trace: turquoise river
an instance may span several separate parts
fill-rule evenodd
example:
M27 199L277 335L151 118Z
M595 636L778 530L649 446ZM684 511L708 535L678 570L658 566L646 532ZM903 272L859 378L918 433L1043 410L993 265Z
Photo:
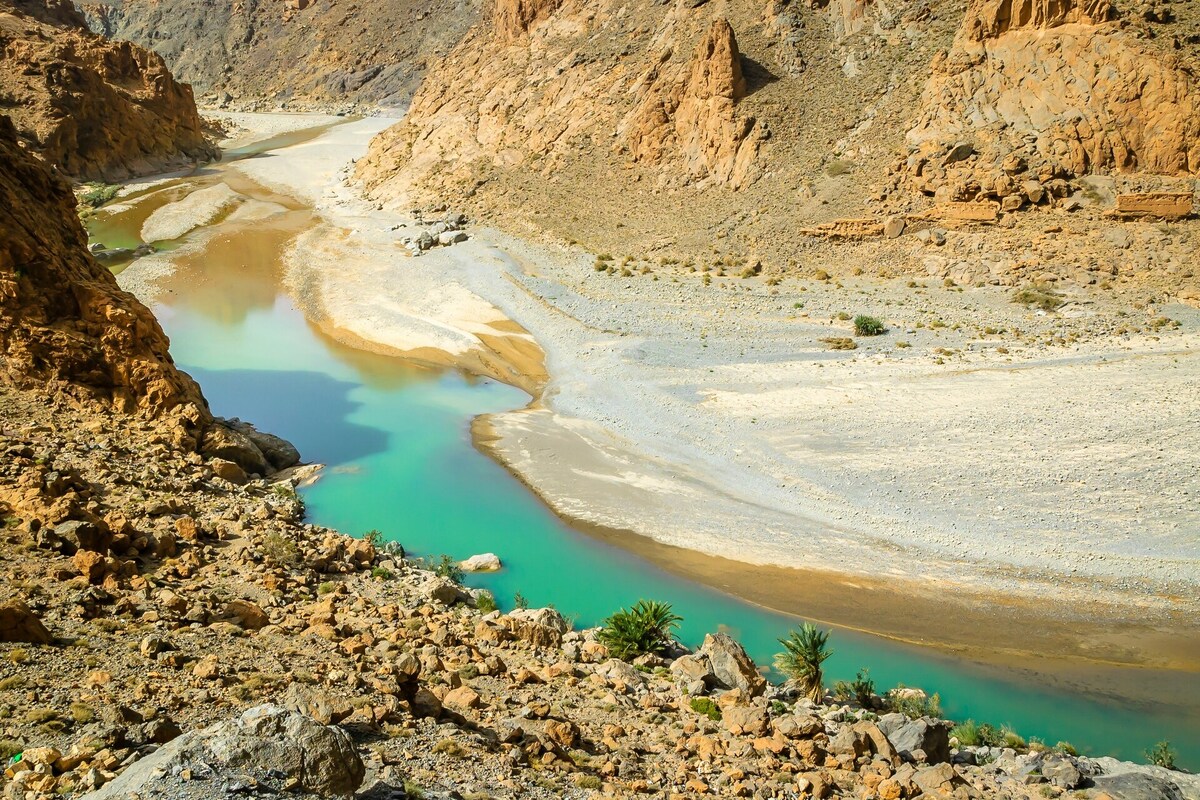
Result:
M169 335L176 361L198 379L216 414L244 419L294 442L306 460L328 465L319 481L303 490L310 521L356 534L377 528L415 555L497 553L506 565L500 573L468 576L467 583L492 590L503 608L511 608L517 591L535 605L552 604L582 627L596 624L614 610L646 597L671 602L685 618L679 636L693 646L708 632L723 629L735 635L760 664L769 664L781 638L798 619L759 608L710 588L683 580L564 523L509 473L474 447L468 427L477 415L517 408L529 401L521 390L450 370L436 370L345 347L321 333L277 290L272 267L248 262L269 259L276 246L240 247L227 241L219 261L235 256L245 262L224 270L207 268L204 253L176 278L154 309ZM1130 703L1063 682L1051 689L1021 675L865 634L835 628L827 672L831 679L848 678L865 665L880 689L902 683L939 693L946 716L1010 725L1025 736L1073 743L1081 752L1144 760L1143 752L1161 738L1171 740L1185 766L1200 767L1200 723L1185 710L1195 703ZM1173 676L1183 693L1200 697L1200 676ZM208 246L213 256L222 243L219 233Z

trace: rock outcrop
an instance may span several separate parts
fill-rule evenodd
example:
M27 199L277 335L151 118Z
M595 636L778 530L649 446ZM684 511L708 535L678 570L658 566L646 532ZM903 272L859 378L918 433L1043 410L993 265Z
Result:
M122 800L130 796L188 798L192 800L227 798L258 784L314 797L350 797L364 780L364 766L348 734L339 728L325 726L305 715L269 704L248 709L239 718L180 736L137 763L101 789L86 796L91 800Z
M1098 172L1139 173L1184 177L1200 172L1200 83L1193 63L1184 56L1155 51L1113 19L1117 14L1109 0L972 0L950 53L935 60L917 121L907 136L913 149L906 169L917 189L940 200L1006 199L1005 210L1049 202L1066 191L1047 184Z
M178 424L177 433L184 439L197 435L210 419L205 402L195 381L175 367L168 350L168 340L150 311L131 295L119 288L111 272L96 262L87 251L86 237L75 213L75 198L67 184L20 146L12 121L0 116L0 377L19 386L43 386L49 394L59 393Z
M346 5L329 0L282 0L270 3L212 3L205 0L100 0L80 5L92 29L107 36L129 40L160 53L176 76L194 85L208 103L271 110L281 102L300 107L347 107L357 103L404 108L424 76L427 64L446 54L479 17L480 0L374 0Z
M6 0L0 3L0 105L12 119L23 143L71 178L111 182L173 166L209 160L218 155L214 146L205 138L190 87L176 82L160 56L130 43L108 41L87 31L83 18L68 4L44 4L33 0L16 5Z
M643 97L637 109L623 123L630 153L635 161L659 165L676 158L682 162L682 172L693 179L712 178L738 187L752 177L759 141L755 134L755 118L738 116L736 103L745 96L747 87L734 30L725 18L717 18L696 48L683 80L663 79L656 64L651 70L642 86Z

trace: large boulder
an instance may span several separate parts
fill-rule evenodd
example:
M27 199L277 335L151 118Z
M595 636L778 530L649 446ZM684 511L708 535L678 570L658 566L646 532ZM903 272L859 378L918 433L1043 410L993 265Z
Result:
M552 608L541 608L539 609L518 609L511 612L503 619L513 635L538 647L560 647L563 635L571 629L570 623Z
M202 800L231 797L251 779L276 791L291 785L293 791L315 797L350 797L361 784L366 770L348 734L338 728L324 726L308 716L273 705L261 705L245 711L241 717L181 736L139 761L102 789L85 796L88 800L124 800L131 796L184 798ZM183 780L186 769L193 780Z
M200 446L201 453L210 458L233 462L249 474L267 475L270 471L266 457L254 441L244 433L231 427L222 421L217 421L208 428L203 437Z
M44 625L24 601L18 598L13 598L0 604L0 642L18 642L36 644L50 644L54 639Z
M927 718L910 719L903 714L893 713L882 716L878 723L879 728L891 743L899 755L912 760L918 751L923 752L928 763L935 764L946 762L950 759L949 730L944 721Z
M766 682L740 644L726 633L707 634L700 649L694 654L676 659L671 668L676 677L689 682L702 679L707 687L720 689L738 689L752 698L765 692Z
M249 423L234 418L223 421L225 425L243 435L252 442L276 471L286 469L300 463L300 453L294 445L282 438L259 430Z

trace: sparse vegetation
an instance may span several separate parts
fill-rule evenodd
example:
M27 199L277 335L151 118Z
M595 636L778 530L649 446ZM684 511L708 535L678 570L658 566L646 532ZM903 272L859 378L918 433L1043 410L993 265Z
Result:
M790 679L798 683L805 695L815 702L819 701L823 695L823 663L834 653L828 646L829 632L818 629L810 623L805 623L800 629L791 631L787 637L779 640L785 650L775 656L775 667Z
M627 660L644 654L665 652L671 644L673 631L683 619L674 613L670 603L643 600L638 601L630 610L621 609L606 619L599 635L600 640L615 657Z
M927 717L941 717L940 694L927 695L923 690L907 687L902 684L898 685L887 692L884 698L886 707L890 710L898 713L902 713L911 718Z
M879 318L872 316L859 314L855 317L853 322L856 336L876 336L884 334L887 330L885 325Z
M483 590L475 597L475 605L478 610L485 614L487 614L497 610L498 606L491 591Z
M1028 306L1036 307L1045 311L1055 311L1063 305L1062 295L1048 287L1042 286L1030 286L1018 290L1012 297L1012 302Z
M857 345L851 337L824 337L819 340L828 346L829 349L843 351L853 350L857 349Z
M712 699L707 697L692 697L689 703L691 709L697 713L708 717L710 720L717 721L721 720L722 716L720 709Z
M94 182L85 184L78 198L80 207L86 210L96 209L111 201L119 192L120 186Z
M1176 764L1176 755L1174 750L1169 741L1163 740L1155 744L1151 749L1147 750L1145 754L1148 761L1152 765L1171 770L1177 769Z
M875 690L875 683L869 676L869 669L864 667L857 672L853 681L838 680L833 687L834 697L843 702L854 701L864 708L868 708L872 706Z

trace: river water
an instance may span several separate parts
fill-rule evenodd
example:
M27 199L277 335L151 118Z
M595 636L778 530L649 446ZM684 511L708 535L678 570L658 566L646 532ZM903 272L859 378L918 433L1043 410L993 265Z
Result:
M758 664L767 665L796 618L756 607L713 589L683 580L563 522L505 470L475 448L468 428L477 415L519 408L530 400L524 392L497 382L347 348L315 329L279 289L279 252L312 218L303 206L216 168L147 192L145 202L117 215L100 215L89 224L93 236L115 246L134 246L143 220L153 208L194 188L229 179L237 190L290 209L267 222L219 224L198 233L204 246L181 248L174 275L153 309L171 338L175 360L198 379L216 415L240 417L294 442L306 460L328 465L321 479L303 491L310 521L357 535L376 528L415 555L464 557L494 551L506 565L500 573L468 576L468 584L491 589L503 609L511 608L518 591L533 605L553 605L581 626L595 625L616 609L646 598L671 602L682 615L681 640L695 646L707 631L727 630L741 641ZM946 715L1010 725L1026 737L1069 741L1081 751L1143 760L1143 751L1160 739L1171 739L1185 764L1200 765L1200 728L1187 709L1193 703L1133 702L1063 682L1051 687L1029 680L1010 667L1003 670L865 634L835 628L827 679L849 678L866 666L880 690L901 683L940 693ZM1200 691L1196 677L1129 670L1128 681L1173 681L1194 698ZM264 146L285 147L305 138L293 135Z

